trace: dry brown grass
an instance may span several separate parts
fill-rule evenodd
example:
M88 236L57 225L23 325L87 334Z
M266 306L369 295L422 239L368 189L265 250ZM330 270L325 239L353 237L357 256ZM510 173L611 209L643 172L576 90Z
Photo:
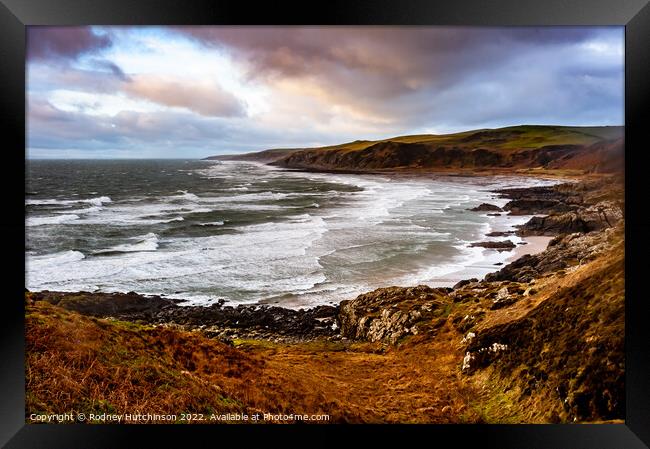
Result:
M625 402L624 367L624 248L621 242L605 256L579 267L565 276L553 278L529 304L531 309L527 311L521 307L513 307L510 314L501 311L490 316L478 327L478 337L490 336L486 340L510 344L515 351L508 352L487 368L472 376L475 386L483 391L476 407L487 422L622 422Z
M386 347L379 343L351 344L344 350L336 350L310 347L310 343L268 349L262 348L255 351L265 357L268 371L285 372L303 379L305 388L311 391L318 391L326 400L322 407L329 412L343 412L343 418L353 422L446 423L476 421L480 417L468 409L468 405L477 392L471 387L467 386L460 372L461 353L456 348L457 334L446 329L433 341L425 337L411 337L396 347Z
M242 377L242 373L257 371L263 363L223 344L194 335L165 329L150 329L131 324L84 317L44 303L28 307L26 321L26 355L27 411L37 413L92 412L129 413L169 413L192 412L215 413L244 410L244 405L228 395L226 389Z
M456 337L452 330L441 334L439 341L420 341L415 337L396 348L387 349L382 344L321 342L284 345L258 341L244 342L235 348L195 333L85 317L39 301L28 306L26 319L27 341L27 413L97 412L120 413L200 413L253 412L329 414L332 422L459 422L476 420L479 416L468 410L467 405L474 392L464 384L459 371L459 352L450 344Z

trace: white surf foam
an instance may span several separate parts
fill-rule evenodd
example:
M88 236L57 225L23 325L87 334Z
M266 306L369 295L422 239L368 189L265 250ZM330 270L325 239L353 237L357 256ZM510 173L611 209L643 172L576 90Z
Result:
M153 233L149 233L143 236L137 237L130 239L136 243L118 245L105 250L96 251L97 254L105 253L125 252L138 252L155 251L158 249L159 239L157 235Z
M27 199L25 204L36 205L69 205L77 203L86 203L91 204L96 206L100 206L105 203L109 203L112 202L111 198L107 196L100 196L100 197L85 199L66 200L56 199Z
M80 219L79 215L73 214L63 214L65 215L47 216L35 216L27 217L26 222L26 226L35 226L52 225L61 224Z
M224 225L224 222L222 221L217 221L213 222L201 223L198 225L203 226L220 226Z
M244 165L225 164L217 169L208 167L200 174L222 178L233 178L236 170L240 171L231 192L201 193L201 197L183 189L169 196L113 203L98 214L80 212L105 203L78 210L84 219L71 219L70 223L94 223L114 226L155 224L181 220L189 214L222 210L284 210L288 216L264 223L233 228L234 233L199 237L166 237L163 246L155 234L147 234L106 249L100 257L87 256L73 251L59 259L28 255L28 288L121 291L133 290L192 299L195 304L208 302L218 296L241 302L253 302L266 298L301 297L281 305L302 306L342 299L384 285L412 285L420 283L448 282L459 273L472 273L509 254L467 247L470 237L476 240L489 229L504 230L524 218L486 217L465 210L484 202L502 205L508 200L494 198L489 189L502 186L496 182L469 180L435 180L388 178L383 176L341 175L288 172L273 168L260 168L253 164ZM303 184L307 180L352 185L364 190L346 192L290 192L293 177ZM329 201L317 208L315 202L308 213L291 215L292 206L284 205L285 198L299 198L303 195L331 197L335 206L327 207ZM286 181L283 188L257 193L247 180L255 179L255 186L270 182ZM458 245L456 256L435 257L431 252L454 244ZM203 226L224 226L222 220L199 224ZM514 180L511 186L518 187L527 183ZM80 200L62 204L83 204ZM458 234L468 241L457 241Z
M111 203L112 201L110 197L106 196L100 196L100 197L82 200L79 201L79 202L91 204L97 206L101 206L106 203Z
M194 202L199 201L199 197L196 195L187 191L183 190L176 191L182 195L173 196L170 198L174 199L178 199L181 198L188 201Z
M159 223L168 223L182 221L186 220L184 218L184 217L180 216L182 217L176 217L165 220L160 220Z
M93 206L89 207L80 209L67 209L60 211L55 211L56 213L61 214L80 214L82 215L99 212L104 209L100 206Z
M29 261L30 265L35 268L51 264L63 264L72 262L76 262L84 259L85 255L81 252L72 250L37 256L30 256Z

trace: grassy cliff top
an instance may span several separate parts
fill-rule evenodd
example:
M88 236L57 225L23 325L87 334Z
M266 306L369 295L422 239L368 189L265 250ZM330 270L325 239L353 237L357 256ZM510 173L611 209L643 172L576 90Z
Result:
M314 149L359 151L381 142L418 143L439 144L444 146L475 147L486 146L495 149L507 150L512 149L535 148L550 145L589 145L604 140L620 138L623 134L623 127L611 126L587 127L575 127L536 125L522 125L492 129L481 129L449 134L427 134L398 136L377 140L361 140L330 146L321 147Z
M377 140L360 140L334 145L310 148L295 148L273 149L238 156L245 156L258 154L262 157L280 157L299 150L316 150L329 151L336 150L346 152L360 151L381 142L416 143L436 144L442 146L470 149L482 147L503 151L525 149L533 149L551 145L590 145L601 141L622 138L624 133L624 126L600 126L586 127L543 125L520 125L501 128L489 129L480 129L448 134L425 134L398 136ZM219 158L228 156L216 156L212 158Z

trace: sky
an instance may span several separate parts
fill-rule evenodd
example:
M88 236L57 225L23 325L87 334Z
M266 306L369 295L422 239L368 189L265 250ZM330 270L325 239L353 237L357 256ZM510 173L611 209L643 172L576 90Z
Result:
M238 27L211 26L181 27L29 27L27 37L27 158L196 158L269 149L322 146L361 139L373 140L408 134L437 134L524 124L545 124L579 126L624 125L624 27L518 27L496 28L466 27Z

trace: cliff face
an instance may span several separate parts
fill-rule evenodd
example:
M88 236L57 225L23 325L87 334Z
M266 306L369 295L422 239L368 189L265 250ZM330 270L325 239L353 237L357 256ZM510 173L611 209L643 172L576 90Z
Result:
M420 169L444 169L523 168L574 169L594 173L606 173L622 169L622 141L618 140L589 145L550 145L532 149L524 148L508 152L492 148L482 148L470 149L454 146L443 146L427 143L380 142L360 151L330 150L326 151L312 150L304 150L295 152L274 162L273 165L292 168L334 170L395 169L401 168Z
M410 136L363 144L357 142L331 147L298 150L288 153L271 164L279 166L298 169L331 170L450 169L520 169L541 168L553 170L569 169L592 173L609 173L623 170L623 142L621 129L610 130L601 137L576 128L550 127L515 127L442 136Z
M477 170L486 169L519 170L528 169L569 170L581 173L610 173L623 171L623 127L572 127L525 125L504 128L477 130L445 135L419 135L401 136L376 141L360 140L326 147L310 148L274 149L244 154L212 156L207 160L236 160L261 162L288 168L307 170L349 171L414 170Z

